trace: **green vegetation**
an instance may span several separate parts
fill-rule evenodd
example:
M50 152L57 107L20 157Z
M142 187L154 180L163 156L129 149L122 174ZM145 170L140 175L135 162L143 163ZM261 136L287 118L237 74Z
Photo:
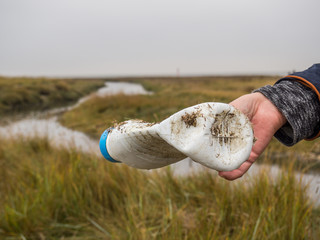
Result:
M70 128L84 132L97 139L103 131L114 124L114 122L121 122L130 119L142 119L149 122L157 122L161 121L172 114L184 108L200 103L210 101L223 102L227 103L262 86L273 83L279 78L273 77L254 76L256 77L205 77L183 78L153 78L137 79L133 78L117 79L121 81L134 82L141 83L147 90L155 92L153 95L128 96L122 95L109 96L104 98L94 98L89 100L77 108L64 114L60 120L62 124ZM268 155L268 161L277 164L281 162L288 164L292 162L292 158L300 160L295 162L294 169L299 169L303 168L309 172L320 172L320 162L317 156L320 151L320 146L317 142L303 141L293 147L289 148L281 144L277 140L273 140L269 146L267 151Z
M277 179L270 179L266 170L247 180L229 182L217 176L216 171L205 171L200 174L181 177L174 176L169 167L164 168L160 171L145 171L133 169L122 164L112 164L99 157L83 154L73 149L56 149L50 146L50 139L28 139L12 140L0 139L0 239L8 240L17 239L120 239L145 240L154 239L270 239L319 239L320 209L313 207L307 199L306 188L294 176L294 169L314 169L320 163L313 161L303 161L309 152L318 155L320 147L316 142L302 142L292 148L286 148L274 140L258 162L277 163L284 169ZM60 120L65 126L85 132L93 137L98 138L103 131L114 123L133 118L137 118L152 122L160 121L181 109L199 103L209 101L228 102L261 86L274 83L277 77L202 77L200 78L172 78L116 79L120 81L138 82L155 94L144 96L129 96L119 95L102 98L95 97L69 112L62 115ZM103 85L104 80L59 80L37 79L14 79L0 78L0 114L10 114L21 111L40 110L67 104ZM10 93L17 100L10 102ZM41 92L42 88L50 90Z
M37 110L37 111L49 109L55 107L64 106L73 103L81 97L86 95L104 85L104 80L100 79L56 79L34 78L16 78L0 77L0 115L12 115L18 113Z
M286 166L285 174L279 176L278 180L271 181L265 171L244 184L225 181L211 171L192 176L182 177L174 177L169 169L151 172L141 171L118 164L111 164L101 158L85 155L72 150L59 150L51 148L48 139L35 139L22 141L0 141L0 239L135 239L139 240L150 239L294 239L318 239L320 232L318 227L320 222L319 210L313 209L306 199L305 189L293 175L292 167Z
M146 121L155 122L159 122L179 110L199 103L211 101L222 102L228 102L261 86L274 83L276 79L275 77L200 77L196 78L153 78L137 79L133 78L123 79L117 79L118 81L135 82L141 83L147 90L155 92L153 95L140 95L132 96L118 95L101 98L97 97L89 100L77 108L64 114L61 119L61 123L70 128L82 131L94 137L99 137L103 130L112 125L114 121L119 122L134 118L142 119Z

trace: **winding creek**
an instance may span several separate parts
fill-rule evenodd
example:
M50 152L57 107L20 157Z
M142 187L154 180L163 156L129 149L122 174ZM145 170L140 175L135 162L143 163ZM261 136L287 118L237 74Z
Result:
M140 84L121 82L106 82L105 86L94 93L79 100L74 106L59 108L40 113L32 114L21 120L16 121L4 126L0 126L0 138L20 138L45 137L49 139L51 144L55 147L62 148L74 148L77 150L92 154L100 155L98 140L92 139L82 132L71 130L61 125L58 121L57 115L61 113L75 108L90 98L94 96L102 97L120 93L128 95L143 94L153 94L145 90ZM308 184L308 194L315 206L320 206L320 176L309 174L301 174L297 172L295 177L302 180L303 184ZM186 159L170 166L175 174L178 175L187 175L189 174L207 170L206 168L201 165L194 162L189 159ZM259 174L262 169L266 169L271 179L276 179L282 171L277 165L269 166L254 164L245 176L239 180L232 183L233 184L238 184L244 181L250 181L251 177Z

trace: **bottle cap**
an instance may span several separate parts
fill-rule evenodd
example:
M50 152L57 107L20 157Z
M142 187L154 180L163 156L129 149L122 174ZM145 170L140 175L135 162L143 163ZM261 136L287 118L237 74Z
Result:
M111 162L120 162L118 161L113 159L108 152L106 147L106 143L109 132L112 128L109 128L107 129L102 133L99 144L100 149L101 153L105 159Z

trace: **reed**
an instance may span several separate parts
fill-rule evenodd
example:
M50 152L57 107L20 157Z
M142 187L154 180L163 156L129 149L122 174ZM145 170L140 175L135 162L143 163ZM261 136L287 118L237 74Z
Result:
M104 85L104 79L58 79L36 78L17 77L13 78L7 77L0 77L0 115L12 115L20 113L25 113L31 111L39 111L61 106L65 106L73 103L81 97L86 95Z
M105 129L113 126L114 122L121 122L130 119L141 119L150 122L159 122L176 112L184 108L197 104L205 102L223 102L227 103L264 85L272 84L276 81L277 77L252 76L243 77L200 77L178 78L132 78L116 79L120 81L139 82L149 91L153 91L153 95L126 96L121 94L102 98L97 97L89 100L77 108L63 114L60 120L62 124L72 129L82 131L97 139ZM267 150L269 158L267 162L276 164L283 162L287 164L291 163L292 154L296 160L294 168L299 169L303 168L309 172L320 172L320 162L317 157L320 150L320 145L315 141L302 141L294 146L289 148L283 145L274 139L269 146ZM262 158L257 162L262 162Z
M274 180L270 180L266 171L243 182L229 182L220 178L212 171L205 171L195 175L175 177L169 167L158 171L142 171L127 167L121 164L111 164L100 158L82 154L71 149L55 149L50 146L50 139L0 140L0 235L2 239L161 239L316 239L320 232L317 224L320 220L319 209L313 209L306 196L306 188L294 176L292 166L286 166L285 171Z
M271 84L275 81L276 77L249 76L247 77L197 77L175 78L125 78L113 79L113 81L123 81L140 83L148 90L153 92L153 95L126 96L122 94L103 98L97 97L89 100L77 108L64 114L60 121L66 126L78 130L83 131L92 136L98 137L105 128L110 126L114 121L118 122L134 118L138 118L147 121L156 122L160 121L181 109L204 102L229 102L242 95L250 92L254 89L267 84Z
M292 148L288 149L274 141L257 162L276 163L283 167L282 174L270 180L267 168L251 178L229 182L222 179L213 171L204 171L198 174L186 176L175 176L169 166L158 171L145 171L133 169L121 164L112 164L96 156L84 154L73 149L57 149L52 147L49 139L34 138L16 140L0 139L0 239L138 239L240 239L319 239L320 209L312 206L306 195L307 186L303 185L294 175L295 170L301 167L299 154L307 152L319 153L317 143L303 142ZM73 110L62 115L60 120L64 125L77 130L83 131L96 138L115 121L119 122L127 119L138 118L152 122L158 122L181 109L201 102L212 101L228 102L261 86L274 83L277 77L255 77L148 78L109 79L110 80L138 82L155 94L148 96L129 96L119 95L102 98L93 98ZM29 91L34 83L19 79L7 88L16 90L18 85L25 91ZM60 91L75 89L67 87L75 80L70 80L60 86ZM92 91L84 80L73 84L82 84L83 91ZM56 92L56 82L45 79L42 84L50 84ZM5 88L3 84L10 84L6 81L0 81L1 90ZM271 156L288 152L276 159ZM310 161L304 168L309 168ZM69 102L62 97L64 103Z

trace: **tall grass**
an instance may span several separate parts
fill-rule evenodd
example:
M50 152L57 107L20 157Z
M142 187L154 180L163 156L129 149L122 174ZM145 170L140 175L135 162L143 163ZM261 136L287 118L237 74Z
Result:
M111 164L100 158L82 154L72 150L60 150L52 148L48 139L31 139L22 141L0 140L0 233L1 239L161 239L318 239L320 232L318 228L319 216L311 207L306 197L306 190L294 176L292 168L287 169L277 180L271 182L265 171L245 182L226 182L211 171L205 171L193 176L178 177L173 175L169 168L152 172L141 171L118 164Z
M177 78L130 78L116 79L119 81L123 81L140 83L148 90L153 92L153 95L137 96L116 95L103 98L98 97L91 99L72 111L65 113L61 119L61 123L68 127L78 130L83 131L92 136L98 137L106 127L109 127L115 121L122 121L133 118L139 118L147 121L156 122L160 121L179 110L199 103L212 101L221 102L229 102L242 95L250 92L254 89L267 84L271 84L275 81L276 77L263 77L255 76L253 77L199 77Z
M86 95L104 85L104 79L57 79L35 78L18 78L0 77L0 113L2 116L37 110L38 111L60 106L64 106L74 102L84 95Z
M137 78L118 79L122 81L137 82L142 84L147 90L155 92L153 95L128 96L122 95L109 96L104 98L94 98L89 100L77 108L65 113L60 120L62 124L70 128L84 132L97 139L103 131L115 123L131 119L141 119L151 122L157 122L161 121L172 114L184 108L203 102L210 102L214 101L227 103L262 86L274 83L277 77L249 76L246 77L212 77L166 78L147 78L141 79ZM320 162L317 156L320 148L316 142L303 141L291 148L286 147L274 139L268 147L269 153L268 157L275 163L285 162L290 165L292 154L299 160L295 162L295 169L304 168L313 171L320 172Z
M277 179L270 179L266 171L246 180L231 182L221 179L212 171L204 171L196 175L180 177L173 174L169 167L158 171L140 171L121 164L111 164L98 157L84 154L72 149L56 149L51 147L49 139L34 139L8 140L0 139L0 239L140 239L307 239L319 239L320 209L312 207L306 196L306 189L294 175L295 161L295 152L318 148L305 143L290 150L291 158L282 158L285 169ZM132 118L139 118L152 122L157 122L185 107L207 101L215 101L228 102L265 84L271 84L277 79L273 77L205 77L201 78L181 78L119 79L117 80L139 82L156 94L149 96L126 96L120 95L103 98L94 98L62 116L61 120L66 126L83 131L95 137L99 136L103 130L115 121L121 121ZM27 91L31 90L33 84L39 83L36 89L40 88L40 81L25 81L21 78L8 87L16 90L19 86ZM277 152L283 153L285 148L273 142L265 154L265 159ZM68 92L76 88L74 84L80 84L83 91L89 89L89 83L71 80L66 88ZM57 89L55 79L48 88L52 87L52 95ZM6 81L0 81L1 90L5 89L4 84L10 84ZM58 95L64 90L60 87ZM48 80L44 80L43 84L47 84ZM67 98L61 98L63 103Z

